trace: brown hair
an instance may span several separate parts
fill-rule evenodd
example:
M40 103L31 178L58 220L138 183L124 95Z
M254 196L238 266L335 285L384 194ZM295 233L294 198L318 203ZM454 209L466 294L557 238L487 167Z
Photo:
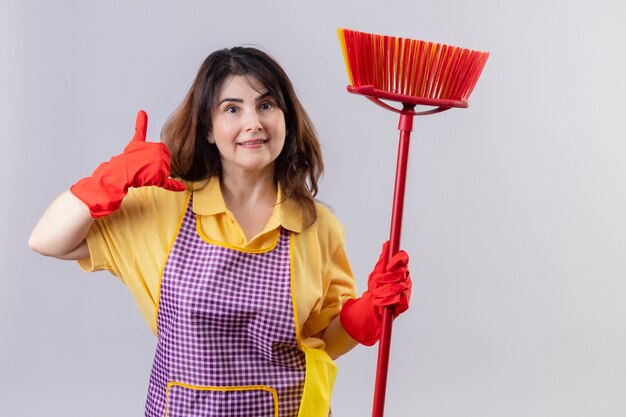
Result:
M171 150L171 175L186 181L200 181L209 179L214 176L220 177L222 169L219 151L216 146L207 140L212 128L212 114L222 84L230 75L254 75L266 88L284 113L287 133L284 146L275 163L275 181L280 184L285 198L292 198L301 209L305 226L309 226L315 222L317 215L314 198L318 191L317 182L323 171L323 163L318 137L313 125L297 96L291 82L285 72L275 60L265 53L255 48L247 47L234 47L213 52L203 62L189 91L182 103L166 122L161 133L162 140Z

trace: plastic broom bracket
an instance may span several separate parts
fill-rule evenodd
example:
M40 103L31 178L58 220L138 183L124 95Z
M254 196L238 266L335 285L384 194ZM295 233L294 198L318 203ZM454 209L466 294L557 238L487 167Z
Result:
M409 114L412 116L422 116L434 114L442 112L450 109L453 107L447 107L439 106L433 109L420 111L410 110L405 109L407 105L411 105L410 103L403 103L403 109L396 108L388 104L376 97L366 96L370 101L376 104L381 107L399 114ZM411 109L415 109L415 105L414 104Z
M407 103L403 103L403 108L401 112L400 111L400 116L398 126L398 130L406 132L411 132L413 129L413 121L415 114L414 108L416 108L414 104Z

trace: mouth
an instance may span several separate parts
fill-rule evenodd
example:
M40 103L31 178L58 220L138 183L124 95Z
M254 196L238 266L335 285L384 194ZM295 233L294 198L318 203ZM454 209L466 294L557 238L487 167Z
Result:
M269 141L269 139L251 139L253 140L242 141L237 143L238 146L247 147L251 147L263 145Z

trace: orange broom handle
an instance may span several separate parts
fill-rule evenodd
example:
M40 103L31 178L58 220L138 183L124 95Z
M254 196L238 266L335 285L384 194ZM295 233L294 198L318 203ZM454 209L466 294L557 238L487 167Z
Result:
M413 122L415 104L404 103L400 116L398 128L400 132L396 170L390 232L390 239L389 261L400 249L400 245L406 174L407 168L410 138ZM379 344L372 417L383 417L391 339L394 306L389 306L383 309L381 340Z

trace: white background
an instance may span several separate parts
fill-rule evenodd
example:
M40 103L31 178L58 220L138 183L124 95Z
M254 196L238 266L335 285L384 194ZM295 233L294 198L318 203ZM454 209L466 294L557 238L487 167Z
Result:
M414 289L411 309L395 322L387 400L386 416L473 417L622 417L626 415L626 143L624 123L626 88L626 4L621 0L572 0L330 1L70 1L0 0L0 189L2 193L0 236L0 413L4 416L141 416L155 341L123 285L108 273L83 274L75 263L52 260L28 251L27 238L37 219L52 198L123 148L132 134L136 111L144 107L150 116L148 136L157 140L163 123L183 98L202 60L215 49L243 44L259 46L283 64L320 133L327 167L319 198L333 207L346 229L348 249L361 290L388 232L397 137L397 116L345 91L347 78L335 29L341 27L439 42L492 53L467 108L416 119L412 139L402 245L410 254ZM340 372L333 397L334 413L340 417L370 415L377 349L359 347L338 361Z

